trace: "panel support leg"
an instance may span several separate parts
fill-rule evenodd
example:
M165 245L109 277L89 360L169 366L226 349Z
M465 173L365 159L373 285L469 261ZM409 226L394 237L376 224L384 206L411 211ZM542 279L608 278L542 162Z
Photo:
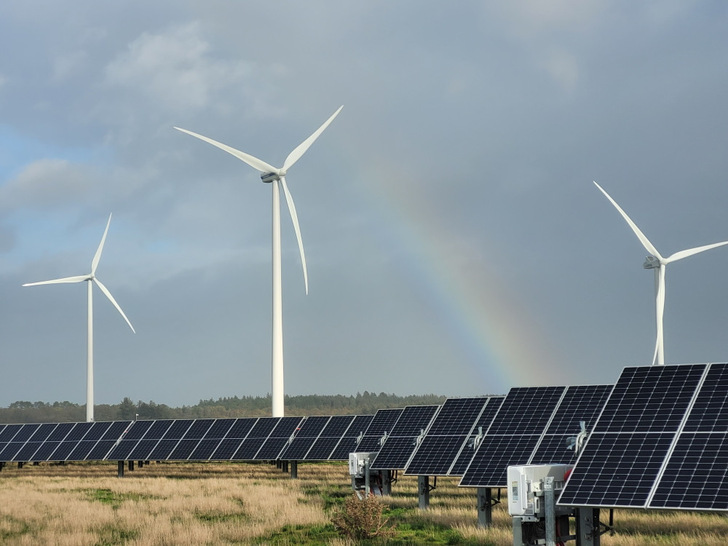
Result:
M129 471L133 471L134 469L134 461L130 460L129 462L128 460L128 469Z
M595 508L575 508L576 522L576 542L577 546L600 546L600 530L599 509Z
M381 473L381 491L382 495L391 496L392 486L392 477L391 470L382 470Z
M298 478L297 471L297 461L291 461L290 464L290 475L291 479L296 479Z
M478 487L477 492L478 526L482 528L490 527L492 523L492 493L490 488Z
M117 477L119 478L123 478L124 476L124 470L125 466L123 460L122 462L121 460L117 462Z
M545 526L545 534L546 546L555 546L556 542L556 527L555 506L554 481L553 476L546 476L543 482L544 492Z
M418 476L418 487L419 503L418 507L422 510L426 510L429 506L430 487L429 480L429 476Z

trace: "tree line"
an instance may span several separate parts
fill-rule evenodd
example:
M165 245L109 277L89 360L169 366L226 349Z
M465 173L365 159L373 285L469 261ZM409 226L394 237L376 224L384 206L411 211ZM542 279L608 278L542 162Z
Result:
M153 402L133 401L126 396L119 404L102 404L94 406L95 421L149 419L262 417L271 415L271 396L262 397L244 396L202 400L197 405L174 407ZM286 416L374 414L378 409L404 407L410 405L439 405L445 401L446 396L430 394L402 396L384 393L377 394L366 391L353 395L313 395L285 396ZM0 408L0 423L76 422L85 420L85 405L66 401L49 403L43 402L15 401L6 408Z

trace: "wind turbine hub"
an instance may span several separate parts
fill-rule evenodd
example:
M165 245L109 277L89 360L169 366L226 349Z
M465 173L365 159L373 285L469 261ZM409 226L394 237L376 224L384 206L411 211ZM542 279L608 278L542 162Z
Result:
M264 173L261 175L261 179L263 183L272 183L272 182L280 180L281 176L279 173L273 172L267 172L269 173Z
M660 265L659 259L654 256L650 255L648 256L647 256L643 265L644 270L645 269L657 269L661 266Z

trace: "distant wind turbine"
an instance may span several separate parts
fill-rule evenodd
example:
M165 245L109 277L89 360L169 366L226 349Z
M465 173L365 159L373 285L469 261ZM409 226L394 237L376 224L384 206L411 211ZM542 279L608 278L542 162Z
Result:
M282 188L288 206L297 240L302 264L306 295L308 292L308 282L305 256L296 209L285 179L287 172L303 155L340 112L344 106L340 106L320 127L289 154L280 168L275 167L255 157L197 133L177 127L176 129L202 140L231 154L262 173L261 178L264 183L272 183L272 295L273 299L272 308L272 417L280 417L284 416L284 380L283 355L281 265L280 210L280 189Z
M90 422L94 420L93 359L93 297L92 284L96 284L111 302L125 320L133 332L136 332L129 320L104 284L96 276L96 270L100 260L111 219L111 213L100 243L92 261L90 274L24 284L23 287L52 284L88 282L87 286L88 324L87 353L87 387L86 420Z
M670 263L718 247L728 244L728 241L706 245L677 252L666 258L662 256L642 232L623 210L601 186L594 181L595 185L610 201L622 216L645 248L649 253L643 265L644 269L655 269L656 299L656 343L653 358L653 365L664 365L663 321L665 302L665 280L666 266Z

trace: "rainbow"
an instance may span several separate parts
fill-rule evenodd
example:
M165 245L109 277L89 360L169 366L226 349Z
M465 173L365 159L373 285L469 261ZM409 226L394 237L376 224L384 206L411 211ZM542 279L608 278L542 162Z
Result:
M484 252L469 252L468 242L462 233L452 233L450 228L440 221L438 213L415 193L404 190L412 187L407 174L392 164L380 171L380 164L376 172L363 173L363 178L372 192L363 198L385 217L380 235L383 244L396 246L395 250L402 256L401 265L437 308L447 335L457 340L468 360L459 364L468 372L482 379L482 394L505 393L513 386L535 386L555 384L559 381L558 355L543 353L554 346L529 314L528 306L498 273L480 258ZM382 180L382 172L387 173L387 181Z

